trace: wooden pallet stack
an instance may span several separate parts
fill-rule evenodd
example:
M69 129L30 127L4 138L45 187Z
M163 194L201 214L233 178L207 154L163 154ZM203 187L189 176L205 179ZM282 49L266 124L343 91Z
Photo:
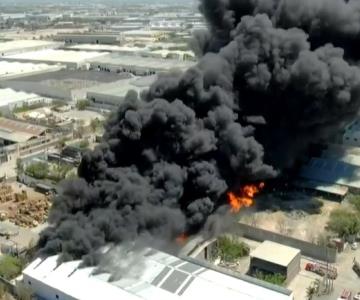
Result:
M9 185L4 183L0 183L0 203L3 203L11 201L14 199L14 195L12 187Z

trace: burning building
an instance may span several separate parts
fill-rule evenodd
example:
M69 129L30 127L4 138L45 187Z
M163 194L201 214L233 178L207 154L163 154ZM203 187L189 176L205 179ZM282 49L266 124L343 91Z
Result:
M192 234L201 231L211 234L218 229L230 209L235 212L251 204L251 198L262 186L249 189L248 184L258 183L277 176L296 161L311 142L326 138L359 112L360 100L360 70L357 65L358 52L354 50L359 42L360 24L360 1L326 0L273 0L243 1L201 0L200 8L208 23L209 31L196 34L193 43L200 57L197 65L182 73L173 73L162 76L150 87L149 91L140 95L130 92L117 112L108 121L102 143L92 152L84 156L79 168L79 178L63 183L55 200L49 219L51 226L43 232L39 244L40 254L45 256L59 254L62 261L82 258L85 264L97 264L99 260L98 249L106 245L145 239L150 244L174 240L183 234ZM252 122L253 116L262 122Z

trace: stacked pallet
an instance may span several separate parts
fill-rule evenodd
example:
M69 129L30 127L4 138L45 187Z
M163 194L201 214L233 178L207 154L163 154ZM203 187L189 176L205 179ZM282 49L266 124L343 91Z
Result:
M11 201L14 199L14 195L13 190L11 186L4 183L0 183L0 203L3 203Z

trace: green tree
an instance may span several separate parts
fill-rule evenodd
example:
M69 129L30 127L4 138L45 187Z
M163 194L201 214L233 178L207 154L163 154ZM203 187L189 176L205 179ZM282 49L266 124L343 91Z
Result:
M216 251L217 251L216 255L221 257L220 258L224 261L229 262L233 262L242 257L247 256L249 255L250 249L248 245L243 242L236 240L236 239L225 236L223 237L218 238L217 243Z
M350 236L354 235L360 232L360 219L359 214L347 210L341 209L333 210L330 215L330 219L327 225L327 229L337 234L341 237L346 238Z
M13 279L19 275L20 275L22 271L24 266L24 262L21 258L8 255L4 255L0 257L0 277L5 278L3 279L9 280Z
M36 162L38 163L34 163L28 166L25 171L26 174L37 179L43 179L47 177L49 172L49 167L47 163L43 162Z
M92 118L90 125L91 128L93 132L94 133L103 127L103 122L101 121L97 118L93 119Z
M79 143L80 150L81 149L87 149L89 146L89 141L85 139L83 140Z
M76 107L79 110L84 110L89 106L90 102L87 100L79 100L78 102L77 100Z
M360 213L360 195L351 195L349 198L350 203L353 205L356 210Z
M22 161L19 157L16 161L16 169L18 174L22 174L24 171L24 166Z
M271 274L264 273L259 271L257 271L253 276L258 279L277 285L282 286L286 280L286 276L279 273Z

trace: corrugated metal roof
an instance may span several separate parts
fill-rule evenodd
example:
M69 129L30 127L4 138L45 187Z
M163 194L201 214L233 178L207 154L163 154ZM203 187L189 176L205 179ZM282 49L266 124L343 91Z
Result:
M65 263L56 268L58 256L50 257L42 261L38 259L28 266L23 273L26 280L33 278L52 288L63 292L77 299L96 300L100 299L113 300L124 299L128 300L135 299L167 300L172 299L197 299L205 297L215 298L220 297L227 300L236 299L246 300L250 299L267 300L293 299L291 293L283 293L274 289L267 288L248 281L221 273L197 264L193 260L191 263L177 257L152 249L146 249L140 257L137 253L136 260L141 272L135 274L128 268L121 273L121 279L111 283L106 281L110 278L110 274L105 273L93 275L95 268L78 269L79 261ZM130 259L127 254L126 261Z
M300 172L300 176L307 179L312 180L333 184L337 184L355 188L360 188L360 167L343 162L329 159L319 158L312 158L308 165L304 166Z

